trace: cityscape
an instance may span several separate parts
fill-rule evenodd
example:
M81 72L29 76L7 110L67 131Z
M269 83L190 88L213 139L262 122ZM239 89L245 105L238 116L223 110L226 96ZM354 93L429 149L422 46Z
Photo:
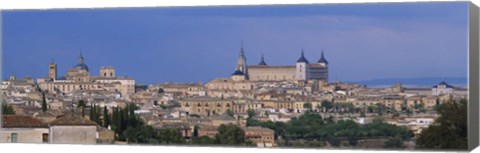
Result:
M111 51L95 52L84 49L71 49L67 52L55 53L33 53L38 55L25 67L14 64L27 49L21 49L22 45L4 49L6 63L2 63L4 68L0 89L2 108L0 143L100 144L116 144L121 145L136 144L212 146L232 146L274 148L278 147L309 148L386 149L445 149L464 150L468 148L466 135L468 90L465 86L439 79L433 84L414 86L406 85L399 80L395 83L375 87L350 81L358 75L360 79L367 79L373 76L399 76L416 72L440 78L464 73L461 62L468 58L461 53L457 56L446 55L447 49L430 54L408 55L400 58L407 60L404 67L387 62L379 64L377 60L384 57L368 51L357 53L359 58L353 58L350 66L342 60L350 58L348 54L336 53L335 46L325 49L312 45L306 49L286 49L276 52L250 46L248 42L239 39L234 50L221 48L222 53L182 52L169 56L161 51L163 56L158 56L157 64L143 67L135 65L144 62L138 52L121 56L122 52ZM462 49L462 45L446 45L440 47ZM423 61L408 60L419 56ZM269 43L273 46L292 45ZM127 42L114 44L129 46ZM193 69L187 69L180 64L187 65ZM432 62L427 57L435 57ZM20 52L7 52L16 49ZM147 53L146 59L151 58ZM370 68L363 65L370 64ZM459 82L466 83L466 79Z
M309 63L302 50L296 63L288 66L268 65L262 55L259 64L248 66L243 47L239 51L238 59L230 77L215 79L206 83L186 83L168 82L146 85L136 85L133 78L114 75L116 71L113 66L102 66L99 71L100 76L90 75L90 70L84 60L84 56L80 53L77 64L63 76L57 74L57 64L53 60L48 66L48 76L34 80L33 78L18 78L13 74L0 85L2 100L15 115L2 115L2 142L87 144L110 143L120 144L125 143L152 143L141 134L148 131L143 125L167 135L156 143L177 144L191 143L213 145L221 132L219 126L228 129L234 126L243 131L240 137L233 136L238 131L224 131L235 138L226 145L247 145L265 147L308 145L320 147L341 147L382 148L384 139L399 135L405 147L413 147L412 140L435 121L440 104L467 98L468 90L464 88L454 87L443 81L429 88L408 88L399 83L386 88L369 88L365 85L339 82L328 82L329 64L323 52L316 62ZM376 134L360 136L343 136L335 139L327 137L325 141L315 140L309 144L302 142L311 139L302 129L279 129L282 125L277 128L276 124L291 124L302 121L302 116L321 121L360 126L373 125L381 116L383 124L391 126L393 135ZM24 128L29 128L28 132L22 132ZM148 136L155 135L151 130ZM328 135L326 132L318 136Z

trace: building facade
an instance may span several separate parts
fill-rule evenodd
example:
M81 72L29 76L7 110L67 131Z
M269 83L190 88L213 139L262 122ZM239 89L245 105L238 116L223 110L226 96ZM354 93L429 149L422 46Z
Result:
M52 93L69 93L81 90L108 91L120 92L123 98L129 99L131 95L135 92L135 80L131 78L125 77L115 77L115 69L111 66L101 67L99 76L90 75L90 71L84 60L83 54L80 54L79 61L75 66L68 70L65 76L57 76L57 65L52 61L49 65L49 74L48 78L43 78L37 79L37 83L40 88L45 91Z
M261 62L257 65L247 65L247 59L246 59L243 47L241 47L240 54L238 58L237 57L236 71L240 71L235 73L240 75L241 74L245 76L245 80L258 81L293 81L304 80L302 81L311 80L322 80L328 82L328 62L325 58L322 50L321 58L315 63L310 63L305 57L302 49L301 56L294 65L280 66L271 66L266 64L263 54L261 57Z

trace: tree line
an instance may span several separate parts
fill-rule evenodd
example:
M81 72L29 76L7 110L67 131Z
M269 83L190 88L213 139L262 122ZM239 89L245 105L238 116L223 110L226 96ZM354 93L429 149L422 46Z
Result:
M249 117L247 120L247 126L260 126L274 130L275 139L281 138L283 142L278 144L282 146L299 146L312 145L318 147L322 147L326 145L326 142L332 146L340 146L340 140L347 140L351 146L355 146L360 139L371 138L398 138L404 140L409 139L413 137L413 133L405 127L402 127L385 123L382 118L376 118L370 123L361 125L351 120L343 120L335 121L331 118L327 118L323 119L320 114L310 111L306 111L304 114L287 122L276 122L268 121L264 122L253 119ZM305 141L309 142L304 145L295 143L301 141ZM318 142L314 144L310 142Z

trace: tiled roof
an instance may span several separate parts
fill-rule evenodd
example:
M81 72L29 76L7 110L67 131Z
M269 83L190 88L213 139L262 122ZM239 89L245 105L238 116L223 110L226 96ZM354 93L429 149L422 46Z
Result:
M2 123L1 127L4 128L37 128L48 127L48 124L45 123L38 119L31 117L27 116L15 115L2 115Z
M67 115L60 117L51 122L51 125L77 125L82 126L97 125L95 122L91 121L80 116L71 114L67 114Z
M216 117L215 116L215 120L225 120L223 121L235 120L235 118L233 118L233 117L229 115L225 112L225 113L222 114Z

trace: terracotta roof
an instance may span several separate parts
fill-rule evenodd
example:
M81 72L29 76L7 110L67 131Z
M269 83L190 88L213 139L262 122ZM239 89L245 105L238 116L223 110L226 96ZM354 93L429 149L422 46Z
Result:
M219 120L228 121L235 120L235 118L227 114L227 112L224 112L224 113L214 118L215 120Z
M98 125L94 122L77 115L69 114L58 118L51 122L51 125L74 125L83 126Z
M31 117L27 116L15 115L2 115L2 123L1 127L4 128L37 128L48 127L48 124L41 121L41 120Z

